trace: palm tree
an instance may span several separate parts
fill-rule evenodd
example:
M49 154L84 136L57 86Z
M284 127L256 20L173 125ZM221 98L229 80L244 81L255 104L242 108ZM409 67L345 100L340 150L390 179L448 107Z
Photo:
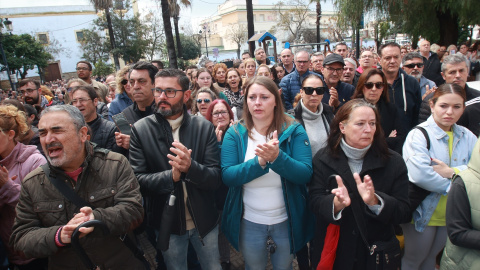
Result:
M170 15L169 4L168 0L160 0L162 11L162 15L165 32L166 42L169 60L170 66L170 68L178 68L177 60L175 50L175 46L173 37L172 32L172 28L170 20Z
M254 27L253 5L253 4L252 0L246 0L247 19L248 35L248 39L249 39L255 34ZM255 43L256 42L252 41L250 42L249 43L249 51L251 56L254 57Z
M174 23L175 35L176 38L177 52L178 57L182 58L182 51L181 46L179 29L178 24L179 19L180 7L176 0L168 0L169 4L170 14L173 19ZM192 3L188 0L180 0L180 4L181 4L185 7L189 7Z
M104 10L107 22L108 31L110 40L110 44L112 49L115 67L116 67L116 71L120 69L120 65L118 55L116 52L115 47L116 49L115 40L110 13L110 9L113 5L112 0L91 0L89 1L93 4L96 11L100 10Z

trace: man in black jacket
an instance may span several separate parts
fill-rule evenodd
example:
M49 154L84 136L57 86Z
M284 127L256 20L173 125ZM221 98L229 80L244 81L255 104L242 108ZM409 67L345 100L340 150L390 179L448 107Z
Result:
M140 184L142 194L145 200L147 225L158 233L162 227L171 225L170 234L164 235L159 233L158 242L169 241L169 249L162 252L168 269L187 269L187 252L188 245L190 241L197 253L202 269L210 269L217 270L221 269L219 260L218 241L218 213L216 209L214 191L220 186L221 176L219 150L213 125L202 117L188 115L185 104L189 99L191 94L188 77L181 71L173 69L166 69L156 74L154 92L156 108L155 113L140 120L133 125L130 146L130 161ZM162 220L162 211L171 193L177 197L174 207L172 224L166 224L166 220Z
M400 68L401 58L401 53L400 46L396 43L392 42L382 45L379 50L380 58L380 63L382 70L386 76L389 87L389 94L390 102L396 105L401 112L403 125L408 131L417 125L420 106L422 101L420 87L418 81Z
M480 91L471 88L466 84L468 76L468 70L467 61L465 57L461 55L457 54L446 56L442 65L442 75L446 83L454 83L459 85L464 88L467 102L475 98L480 96ZM429 100L433 97L434 93L431 93L425 97L421 105L419 120L420 123L426 121L431 114L431 112ZM468 128L470 126L469 119L462 116L458 122Z
M98 96L94 88L90 86L79 86L74 88L71 92L72 97L71 104L79 109L84 117L86 122L90 129L90 141L95 143L99 147L111 150L115 147L118 148L115 143L115 135L116 127L114 123L103 118L97 113L96 108L98 101Z
M423 57L424 67L423 71L423 75L428 79L434 81L436 85L442 85L445 81L441 74L441 63L439 58L436 53L430 51L430 41L424 39L419 42L420 53Z

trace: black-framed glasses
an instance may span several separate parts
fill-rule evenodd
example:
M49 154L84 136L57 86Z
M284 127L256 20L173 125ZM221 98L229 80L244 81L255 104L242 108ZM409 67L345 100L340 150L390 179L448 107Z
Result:
M323 86L321 87L304 87L302 88L307 95L312 95L314 91L318 94L316 95L323 95L327 88L328 87Z
M376 89L383 89L385 84L383 82L371 83L373 82L368 82L364 84L365 88L370 89L372 89L374 85Z
M201 104L202 102L205 103L210 103L211 100L207 98L205 99L201 100L203 99L197 99L196 102Z
M178 89L180 90L174 89L169 89L153 88L152 90L156 96L161 96L162 92L163 93L169 98L173 98L175 97L177 92L180 91L180 92L184 92L186 90Z
M416 65L418 68L422 68L424 65L424 63L411 63L413 64L404 65L404 67L411 68L415 68Z
M38 89L28 89L28 88L24 90L20 90L21 95L25 95L26 93L31 94Z
M326 69L330 72L332 73L334 72L339 73L343 73L343 68L337 68L337 69L329 67L324 68Z
M121 84L125 86L128 82L128 80L127 79L123 79L121 82Z
M92 100L93 99L88 99L80 98L78 99L73 99L71 102L72 106L73 105L77 103L82 103L82 104L88 101L88 100Z
M217 118L221 115L225 117L229 114L228 113L227 111L220 111L218 112L212 113L213 118Z

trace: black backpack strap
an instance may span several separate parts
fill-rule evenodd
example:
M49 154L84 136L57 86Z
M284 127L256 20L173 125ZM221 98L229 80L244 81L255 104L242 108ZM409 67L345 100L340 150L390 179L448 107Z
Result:
M426 139L427 145L427 150L430 150L430 141L429 136L426 130L424 130L426 129L420 126L416 126L413 128L420 130L422 132Z
M61 194L69 201L73 203L79 208L81 208L85 206L88 206L94 209L94 207L84 200L74 192L74 190L69 187L65 184L65 179L62 180L57 178L53 175L51 175L50 170L49 164L47 163L48 164L41 165L41 167L45 173L45 174L50 181Z

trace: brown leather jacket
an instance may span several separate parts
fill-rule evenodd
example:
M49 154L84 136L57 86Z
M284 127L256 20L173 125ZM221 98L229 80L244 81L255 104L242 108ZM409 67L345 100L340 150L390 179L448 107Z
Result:
M143 269L142 264L134 257L132 252L121 242L119 236L131 231L143 221L143 210L138 182L126 158L119 154L99 148L93 149L92 143L86 143L87 157L82 167L84 168L76 183L67 176L68 181L78 195L95 208L93 212L95 219L103 221L111 232L108 236L103 236L96 230L79 241L92 261L103 269ZM78 207L63 196L47 178L42 168L37 168L25 177L16 211L17 213L10 242L14 249L19 251L29 258L49 257L49 269L86 269L71 246L59 247L55 244L55 235L60 226L65 225L79 211ZM64 172L50 165L51 174L61 174Z

